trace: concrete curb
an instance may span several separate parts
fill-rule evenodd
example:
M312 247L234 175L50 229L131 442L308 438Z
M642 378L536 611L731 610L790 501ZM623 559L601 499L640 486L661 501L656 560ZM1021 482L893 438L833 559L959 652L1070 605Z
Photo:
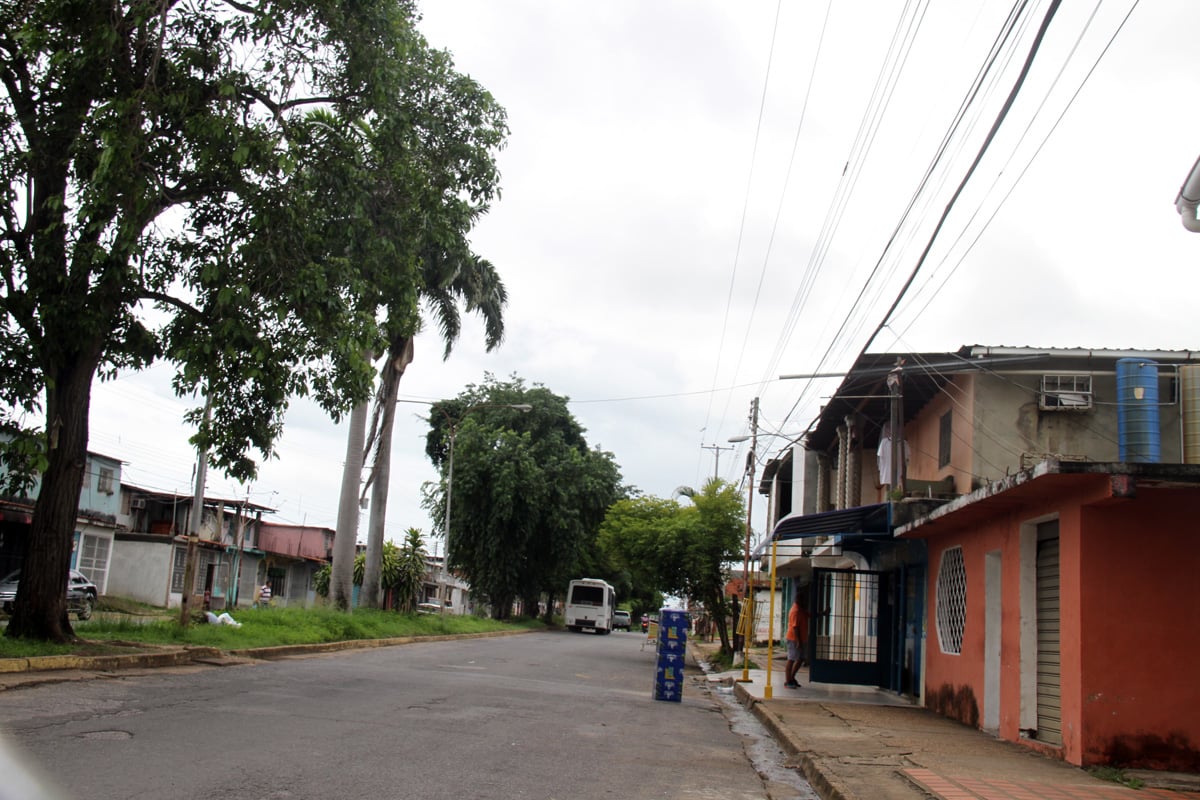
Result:
M751 696L741 684L734 682L734 695L767 729L783 751L795 761L811 786L823 800L857 800L856 796L850 792L810 753L803 750L800 745L791 735L777 715L770 711L763 702Z
M361 649L453 640L517 635L532 632L528 630L517 630L464 634L451 634L359 640L240 649L224 651L213 647L192 646L149 652L95 656L79 656L71 655L16 658L0 658L0 674L64 671L104 672L128 669L183 666L199 663L220 663L230 657L259 660L326 653L354 649Z
M270 647L238 649L226 651L229 655L264 660L301 655L326 653L354 649L365 649L422 643L468 639L489 638L525 634L533 631L529 630L517 630L515 631L499 631L465 634L446 634L422 636L400 637L384 639L344 640L333 642L276 646Z
M79 656L71 655L0 659L0 674L10 674L70 670L93 671L110 671L122 669L178 666L192 663L195 659L219 656L221 651L211 647L187 647L183 648L150 652L96 656Z

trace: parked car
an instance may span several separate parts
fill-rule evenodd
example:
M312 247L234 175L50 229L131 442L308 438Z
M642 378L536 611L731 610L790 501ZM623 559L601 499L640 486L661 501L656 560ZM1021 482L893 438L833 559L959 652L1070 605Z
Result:
M628 631L631 629L631 617L628 611L618 609L614 612L613 625L614 630L621 629Z
M96 585L82 573L76 570L70 570L67 589L67 601L68 611L76 614L80 620L88 620L92 615L98 594ZM20 570L15 570L0 580L0 606L7 613L11 615L19 584Z

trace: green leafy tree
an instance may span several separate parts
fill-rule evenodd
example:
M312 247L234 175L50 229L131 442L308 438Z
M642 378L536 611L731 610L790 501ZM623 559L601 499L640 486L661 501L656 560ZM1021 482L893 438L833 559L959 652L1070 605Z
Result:
M335 418L369 395L372 369L363 353L383 351L392 335L378 323L416 317L421 253L435 242L450 242L494 195L498 177L492 155L505 136L503 112L480 86L454 71L449 55L430 49L416 30L411 0L313 0L303 3L119 0L108 3L0 0L0 304L0 398L5 422L41 412L45 463L11 635L65 641L73 636L65 609L65 584L88 440L88 410L92 380L163 359L178 365L173 387L181 396L201 394L213 405L211 425L198 407L186 416L213 465L242 480L254 475L252 451L270 456L290 397L310 395Z
M599 546L618 566L630 573L636 584L669 594L684 595L699 600L712 612L717 623L722 650L732 652L731 640L725 620L728 609L724 588L728 575L726 564L737 558L744 529L744 505L740 494L733 485L714 478L698 492L684 487L677 494L690 500L686 506L675 500L645 496L620 500L609 509L599 532Z
M483 385L470 387L459 397L434 404L426 450L433 463L448 472L453 441L453 477L450 483L450 537L446 546L450 566L465 575L474 593L487 599L496 618L508 618L515 599L523 599L527 609L536 608L541 597L563 592L581 565L609 505L622 494L619 470L611 454L588 446L583 429L566 408L568 400L539 385L528 389L518 377L502 383L488 376ZM426 507L438 518L445 519L447 481L426 491ZM513 405L529 406L524 414Z

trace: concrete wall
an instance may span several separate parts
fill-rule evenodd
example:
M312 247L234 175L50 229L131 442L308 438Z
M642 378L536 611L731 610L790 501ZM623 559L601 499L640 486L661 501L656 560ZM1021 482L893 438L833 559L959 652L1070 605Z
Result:
M968 512L942 518L927 530L929 553L928 628L925 682L927 707L974 727L984 727L988 694L987 579L989 553L1000 576L998 664L993 664L998 685L997 733L1001 738L1046 750L1075 765L1113 764L1200 771L1200 715L1180 712L1200 707L1195 665L1200 662L1200 644L1195 621L1200 618L1200 596L1192 585L1200 569L1200 549L1189 538L1200 501L1200 488L1140 491L1134 498L1112 499L1108 476L1080 476L1049 491L1025 493L987 514ZM1030 568L1037 537L1028 535L1038 521L1059 520L1060 568L1062 748L1026 739L1022 731L1036 726L1036 626L1035 581ZM945 653L939 642L937 620L937 577L945 552L961 546L966 574L966 621L960 654Z
M996 374L982 373L972 377L977 385L973 427L975 431L976 451L971 469L973 474L989 481L1003 477L1006 466L1013 465L1021 452L1083 456L1092 461L1115 462L1119 459L1116 373L1092 372L1093 406L1085 411L1043 410L1039 408L1039 395L1042 375L1055 372L1049 369L1043 371ZM1172 402L1174 393L1170 372L1163 369L1159 379L1159 416L1163 463L1181 463L1180 407Z
M1084 763L1118 762L1148 768L1200 772L1200 622L1200 594L1194 585L1200 572L1200 542L1196 535L1197 490L1161 490L1130 500L1084 510L1080 597L1082 666L1081 707Z
M117 536L113 546L106 594L119 596L158 606L166 606L169 586L173 543L165 537L156 537L158 541L150 541L144 536Z
M974 466L973 451L975 444L972 414L974 386L968 375L958 375L947 385L945 391L932 399L904 429L909 451L907 478L934 482L952 476L955 481L955 492L968 493L971 489ZM939 466L940 422L945 413L952 413L950 463L946 466Z

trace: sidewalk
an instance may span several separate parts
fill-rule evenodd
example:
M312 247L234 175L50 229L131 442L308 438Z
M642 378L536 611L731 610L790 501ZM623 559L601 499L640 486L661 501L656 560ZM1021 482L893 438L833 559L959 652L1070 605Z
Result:
M893 693L867 687L808 683L806 668L798 676L801 689L783 688L785 660L778 655L772 662L772 698L766 699L766 669L749 669L750 682L742 683L743 669L709 676L707 680L733 684L735 695L763 722L823 800L1109 800L1200 800L1200 776L1136 772L1148 784L1139 790L1095 778L1082 770L911 705ZM694 657L701 660L713 645L688 641ZM751 662L765 666L766 651L751 651ZM1163 786L1175 786L1187 790L1174 791Z

